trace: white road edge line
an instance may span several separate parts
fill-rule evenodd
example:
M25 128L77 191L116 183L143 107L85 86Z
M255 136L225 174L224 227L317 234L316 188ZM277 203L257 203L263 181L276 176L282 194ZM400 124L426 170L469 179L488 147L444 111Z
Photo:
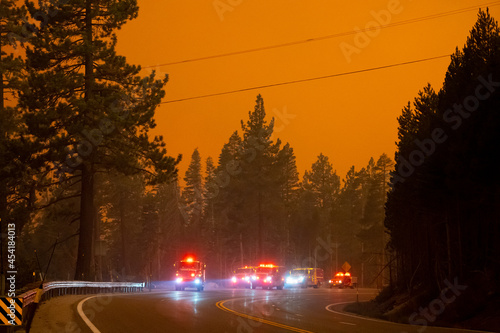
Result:
M336 303L327 305L325 308L328 311L336 314L355 318L370 321L384 323L388 323L398 325L404 325L404 324L387 321L370 318L357 315L350 314L329 309L329 307L337 305L354 303L352 302L343 302L339 303Z
M101 333L95 326L88 318L84 313L83 310L83 303L89 299L97 297L98 296L91 296L89 297L88 297L79 302L78 307L77 305L77 310L80 316L93 333Z
M328 311L339 315L351 317L359 319L364 320L382 323L389 324L407 326L411 326L415 327L415 325L413 325L388 321L370 318L358 315L353 315L343 312L341 312L329 309L330 306L354 303L352 302L342 302L340 303L336 303L327 305L325 308ZM449 330L455 332L474 332L478 333L483 331L472 330L466 329L461 329L445 327L437 327L440 329L445 330Z
M343 324L355 326L357 325L353 323L343 322L339 322L341 324Z

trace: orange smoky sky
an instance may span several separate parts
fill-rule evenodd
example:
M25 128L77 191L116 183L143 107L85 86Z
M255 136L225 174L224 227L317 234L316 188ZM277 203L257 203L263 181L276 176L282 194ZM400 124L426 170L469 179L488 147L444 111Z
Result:
M366 165L371 157L378 158L383 152L394 158L397 136L397 119L403 107L429 82L437 92L441 88L450 58L444 57L376 70L369 69L453 54L457 47L462 48L472 27L476 21L479 8L489 8L493 18L500 19L500 1L414 0L339 1L249 0L161 1L139 0L139 17L125 25L118 33L118 53L127 57L128 63L142 65L144 76L154 70L160 75L169 74L164 102L157 110L155 135L163 135L169 155L183 154L183 160L179 166L179 179L183 178L194 149L198 148L203 160L210 156L217 161L221 148L235 130L240 130L240 120L246 120L258 94L263 96L268 118L275 117L275 137L293 146L301 175L314 163L320 153L326 154L342 179L352 164L358 170ZM361 72L250 90L244 89L357 71ZM235 91L243 91L209 97L190 99L199 96ZM236 53L228 56L209 57L228 53ZM194 61L189 60L205 57L209 59ZM367 27L373 30L359 33ZM261 48L253 52L240 52Z

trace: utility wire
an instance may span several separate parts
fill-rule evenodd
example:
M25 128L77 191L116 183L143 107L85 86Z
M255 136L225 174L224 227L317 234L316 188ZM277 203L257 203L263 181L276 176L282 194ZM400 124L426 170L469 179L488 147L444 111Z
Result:
M179 64L199 61L236 55L260 51L291 46L301 44L328 39L352 35L362 32L373 31L384 28L389 28L423 21L433 19L454 15L474 10L486 6L496 6L500 5L500 0L479 5L440 13L394 23L391 23L383 26L359 29L360 30L339 33L330 35L303 40L267 46L256 48L213 55L177 61L155 65L141 67L145 69Z
M439 56L428 58L399 63L370 68L359 70L339 73L316 77L283 82L240 89L229 91L196 96L162 102L159 104L165 104L198 99L216 96L224 95L253 90L286 85L299 83L318 80L361 73L367 72L395 67L405 65L428 61L448 57L452 55L448 54Z

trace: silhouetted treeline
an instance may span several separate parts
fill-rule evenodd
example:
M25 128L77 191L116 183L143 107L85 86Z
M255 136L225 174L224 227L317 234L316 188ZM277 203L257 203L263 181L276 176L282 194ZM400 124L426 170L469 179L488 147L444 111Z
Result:
M351 264L353 272L368 285L383 285L390 276L379 273L387 262L385 247L387 240L383 226L384 213L383 209L388 189L389 173L394 164L384 153L376 162L371 158L367 167L357 171L352 166L342 183L328 157L322 154L301 179L297 170L294 151L289 142L283 145L279 139L273 139L274 119L267 120L263 100L259 94L254 110L249 113L248 120L242 121L241 132L235 130L221 150L217 165L208 156L203 173L200 155L197 149L193 153L189 167L184 178L185 184L179 203L182 219L176 223L180 228L176 255L191 252L198 253L210 266L209 277L226 278L233 268L243 265L252 265L262 262L272 262L289 267L316 266L324 268L329 276L339 269L346 260Z
M388 197L385 224L390 234L390 247L398 268L394 273L399 290L410 291L421 286L443 288L445 280L452 281L456 277L464 281L474 277L475 284L486 287L493 281L498 284L500 269L500 180L498 170L500 159L500 33L497 22L485 11L481 11L464 47L453 54L442 88L436 93L429 84L418 94L413 103L405 106L399 119L398 145L395 170L392 179L393 188Z
M394 163L384 154L376 161L372 158L366 167L357 171L352 166L345 178L341 181L328 157L322 154L300 180L296 166L295 156L290 144L282 144L279 139L273 140L273 120L267 121L262 97L258 96L256 105L246 122L242 122L242 135L235 131L221 150L217 164L209 157L203 161L197 148L193 153L185 175L183 190L174 182L149 186L141 175L126 176L107 173L97 174L94 200L96 207L95 254L93 262L96 280L145 280L148 276L155 280L170 280L173 262L188 253L194 254L207 263L209 278L226 278L235 267L269 261L290 267L315 266L324 268L329 276L339 269L346 260L352 265L352 271L366 286L388 284L389 274L380 274L389 257L385 252L386 238L383 226L384 208L389 176ZM77 234L77 227L64 223L69 217L78 215L78 198L54 204L38 213L26 231L29 241L25 245L27 258L33 255L29 252L39 248L41 260L46 263L51 245L58 233L70 238L60 244L53 262L52 277L61 279L72 275L76 254L75 239L69 236ZM35 263L29 261L25 266L33 268Z
M48 279L119 280L169 279L172 263L188 252L195 253L209 265L208 277L226 278L231 270L240 265L269 261L288 266L319 266L332 275L347 260L353 271L366 285L387 283L389 275L380 273L389 261L383 224L383 207L388 189L388 176L393 164L385 154L358 171L352 167L342 181L329 158L322 153L300 180L292 146L273 137L274 119L266 119L263 99L258 95L255 107L228 140L216 161L208 157L203 160L199 151L194 152L181 189L177 181L177 165L181 158L168 157L162 137L150 137L150 130L155 127L154 113L163 96L168 77L156 78L154 73L141 79L139 67L127 64L125 58L116 54L116 29L137 16L138 8L134 1L107 3L96 0L87 0L70 4L42 1L38 4L3 1L0 28L0 201L1 232L5 235L6 223L15 223L18 243L16 261L19 285L40 277L55 246L54 257L48 272ZM3 263L0 268L6 271L5 236L2 243Z

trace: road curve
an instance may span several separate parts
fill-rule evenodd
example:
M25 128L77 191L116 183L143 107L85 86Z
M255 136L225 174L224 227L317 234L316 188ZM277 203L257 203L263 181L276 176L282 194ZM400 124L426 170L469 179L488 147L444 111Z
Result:
M198 292L189 290L183 291L162 291L138 294L123 294L108 297L106 301L99 304L99 297L80 303L81 308L96 329L92 331L82 322L82 332L102 333L135 332L211 332L298 332L302 333L317 332L367 332L372 333L401 332L450 333L459 331L455 329L413 326L368 319L340 312L343 303L356 301L357 291L348 289L299 289L278 290L215 289ZM371 289L360 289L358 295L360 301L371 299L378 291Z

